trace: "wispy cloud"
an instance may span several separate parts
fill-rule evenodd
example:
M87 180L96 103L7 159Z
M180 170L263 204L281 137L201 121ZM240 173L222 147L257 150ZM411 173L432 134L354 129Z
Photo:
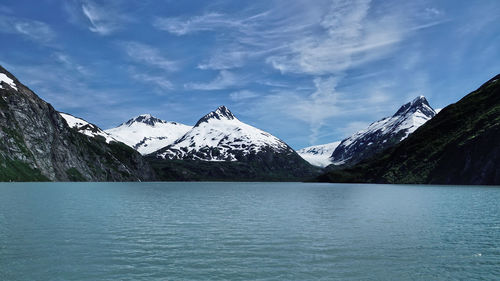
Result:
M259 96L260 95L252 91L246 90L240 90L242 91L231 92L229 96L232 101L239 102L254 98Z
M84 15L88 22L89 26L88 25L89 30L100 35L108 35L118 30L122 29L125 23L131 21L131 17L120 11L118 2L114 1L109 1L104 4L99 4L96 2L89 0L81 0L78 4L82 14ZM74 11L71 7L66 7L66 10L73 13L72 17L77 17Z
M211 31L219 29L238 28L245 27L244 20L240 20L230 19L227 15L220 13L208 13L203 15L189 18L171 17L161 17L157 18L153 21L153 25L157 28L171 33L177 35L184 35L201 31Z
M216 52L213 56L206 61L198 65L198 68L205 70L207 69L220 70L236 68L243 66L245 61L249 55L249 53L245 51L230 51L222 50Z
M177 64L175 61L167 59L158 49L148 45L142 43L136 42L122 42L123 47L126 53L130 59L136 62L155 67L165 70L169 71L173 71L177 69Z
M0 15L0 32L3 33L18 34L24 36L24 37L42 44L49 44L56 37L56 33L51 26L46 23L40 21L22 18L17 17L8 15Z
M142 73L132 73L132 78L133 78L138 81L145 83L151 83L161 91L170 90L172 90L174 87L172 83L164 77L160 76L150 75Z
M51 55L67 69L72 70L74 70L81 74L86 76L90 74L89 70L85 67L77 63L69 56L61 52L57 52Z
M246 83L246 79L229 71L225 70L221 70L218 75L215 79L207 83L187 83L183 86L188 89L201 90L220 90L224 89L233 88L244 85Z
M267 58L267 62L283 73L289 72L316 75L324 75L342 73L348 69L390 54L390 47L403 39L404 32L397 23L399 19L390 17L374 18L368 18L371 0L359 0L351 1L339 0L332 1L328 11L319 23L318 30L310 35L294 39L285 51Z

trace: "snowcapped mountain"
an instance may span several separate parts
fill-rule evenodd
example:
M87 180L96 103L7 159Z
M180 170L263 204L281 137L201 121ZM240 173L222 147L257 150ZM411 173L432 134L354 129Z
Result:
M302 158L310 163L310 164L321 167L325 167L333 163L330 157L341 142L337 141L338 142L334 142L326 144L307 147L299 150L297 152Z
M352 165L358 162L402 141L426 122L435 116L436 112L429 104L424 96L419 96L412 101L402 106L393 116L384 118L371 124L367 129L358 132L348 138L344 139L331 155L331 160L334 165Z
M156 158L171 159L181 159L215 161L244 161L258 154L274 153L287 154L295 154L294 150L281 140L270 134L240 121L223 105L201 118L193 128L172 144L154 153Z
M192 128L191 126L186 125L179 123L165 121L152 116L149 114L144 114L133 118L115 128L104 131L109 134L114 138L126 144L135 149L143 155L148 154L171 144Z
M104 138L108 144L112 141L117 141L111 135L107 133L102 130L97 126L82 119L66 113L58 112L65 120L69 126L69 127L77 129L77 131L85 135L92 137L96 137L100 136Z

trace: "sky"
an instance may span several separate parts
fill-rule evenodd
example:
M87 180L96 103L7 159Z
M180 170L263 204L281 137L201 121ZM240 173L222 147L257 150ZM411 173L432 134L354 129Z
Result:
M455 102L500 72L500 2L496 0L445 1L307 0L201 1L133 0L1 0L0 5L0 63L21 81L58 110L83 118L105 129L112 128L139 114L148 113L165 120L194 125L199 118L221 105L226 105L240 120L281 138L295 149L340 140L381 118L394 114L400 106L423 94L434 108L441 108Z

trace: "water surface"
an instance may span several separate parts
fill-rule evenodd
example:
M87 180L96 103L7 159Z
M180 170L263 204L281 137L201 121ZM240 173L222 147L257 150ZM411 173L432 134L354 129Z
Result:
M9 184L0 184L0 280L464 280L500 278L500 188L484 187L358 185L300 183L21 183Z

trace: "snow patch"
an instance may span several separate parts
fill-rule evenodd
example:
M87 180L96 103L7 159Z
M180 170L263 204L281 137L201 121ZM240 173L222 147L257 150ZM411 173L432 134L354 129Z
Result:
M335 149L336 149L341 142L337 141L338 142L334 142L326 144L307 147L299 150L297 152L302 158L311 164L317 166L321 167L325 167L332 164L330 157Z
M144 155L149 154L169 145L170 145L192 128L191 126L186 125L174 122L169 122L156 118L149 114L142 114L126 122L115 128L104 130L116 139L126 144L135 149L140 153Z
M63 113L58 113L65 119L69 127L77 129L79 132L83 134L91 137L95 137L100 136L104 137L107 143L109 143L112 141L117 141L112 136L105 132L95 125L88 122L80 118L75 117L69 114Z
M3 82L10 86L12 88L17 91L17 85L15 84L13 79L9 78L6 74L2 73L0 73L0 84ZM0 88L4 89L3 88L2 85L0 85Z

